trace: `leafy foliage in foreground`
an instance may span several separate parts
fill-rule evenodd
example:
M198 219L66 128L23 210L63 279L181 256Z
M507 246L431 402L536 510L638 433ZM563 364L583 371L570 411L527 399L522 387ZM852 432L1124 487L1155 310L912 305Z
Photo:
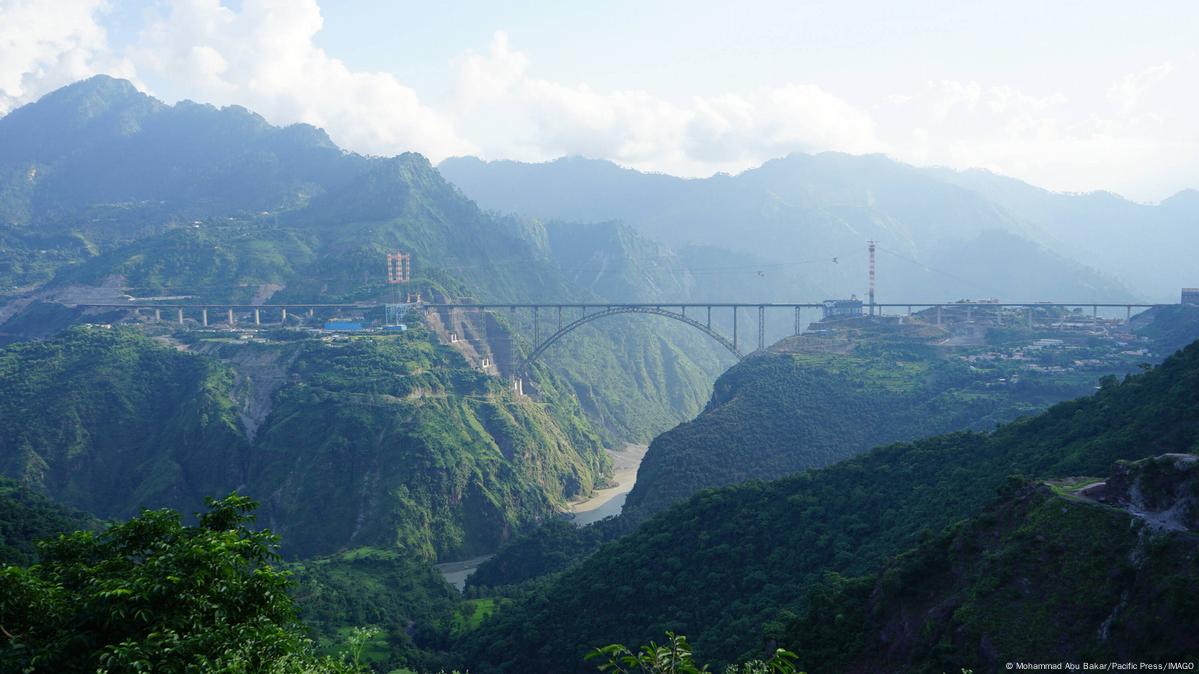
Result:
M636 652L621 644L614 644L596 649L587 655L587 659L607 659L598 665L599 671L617 674L702 674L712 671L708 665L697 665L685 636L667 632L667 644L660 645L652 641ZM794 654L782 649L777 649L768 661L753 660L737 665L731 665L724 670L724 674L800 674L793 664L796 658Z
M1009 475L1020 473L1046 478L1104 473L1115 460L1199 450L1199 344L1193 344L1157 368L1119 383L1110 379L1094 396L1060 404L1036 417L1007 424L991 434L959 433L885 447L821 470L811 471L770 483L751 483L702 493L646 522L635 533L609 544L532 596L486 622L462 646L475 672L577 671L582 644L642 641L668 629L692 634L697 652L709 661L734 662L782 636L814 586L828 570L855 575L874 571L885 559L917 544L923 532L936 531L981 510Z
M6 566L0 569L0 623L4 628L4 642L0 649L0 670L32 672L200 672L241 673L257 672L350 671L354 668L309 655L290 595L288 574L275 567L277 539L272 533L248 529L254 502L237 494L211 501L196 526L185 526L177 512L166 510L150 511L99 534L79 532L42 543L40 564L29 567Z

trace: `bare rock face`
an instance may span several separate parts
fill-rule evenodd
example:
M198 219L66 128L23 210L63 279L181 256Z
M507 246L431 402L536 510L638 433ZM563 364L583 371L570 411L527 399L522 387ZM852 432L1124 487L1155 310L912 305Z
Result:
M1165 454L1133 462L1118 462L1113 468L1111 476L1101 489L1088 494L1106 503L1123 508L1155 529L1171 531L1194 531L1199 529L1199 454Z

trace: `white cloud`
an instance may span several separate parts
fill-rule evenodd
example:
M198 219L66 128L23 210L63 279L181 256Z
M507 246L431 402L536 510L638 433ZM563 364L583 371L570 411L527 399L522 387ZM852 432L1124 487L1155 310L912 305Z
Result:
M0 0L0 115L61 86L97 73L104 72L130 78L135 73L127 60L113 56L108 48L106 32L98 22L98 15L106 8L103 0L57 0L53 4L34 0Z
M135 39L118 49L110 47L103 25L107 15L104 0L0 0L0 114L69 82L101 71L128 78L168 102L186 98L222 105L242 104L278 124L302 121L322 127L343 147L374 155L416 150L436 161L456 153L533 161L574 154L609 159L636 168L687 175L735 172L794 151L884 152L911 163L986 168L1059 190L1114 188L1138 198L1160 198L1171 190L1194 185L1199 174L1199 138L1192 121L1199 113L1199 93L1180 75L1195 68L1196 56L1180 57L1112 78L1110 87L1031 93L1023 87L947 79L930 81L922 89L858 97L875 105L865 109L813 84L791 83L692 97L667 97L648 90L597 90L584 83L566 83L536 76L532 57L513 47L502 31L482 53L467 51L449 64L454 79L445 97L424 99L390 73L353 70L313 41L324 23L316 0L242 0L235 9L217 0L165 0L153 5Z
M1149 67L1140 72L1127 74L1116 83L1111 86L1108 91L1108 98L1120 104L1125 112L1135 106L1147 91L1170 76L1174 69L1174 65L1168 61L1163 63Z
M855 152L882 150L870 116L818 87L798 84L674 101L643 91L598 92L584 85L567 85L533 77L528 73L529 57L510 48L506 34L497 32L487 56L471 52L457 61L457 85L451 98L453 116L486 157L537 160L568 154L605 158L634 167L686 175L705 175L717 171L737 171L794 151L841 150Z
M1116 188L1135 198L1154 199L1192 184L1199 173L1199 136L1188 121L1196 111L1194 95L1175 99L1189 102L1190 110L1154 106L1164 112L1139 112L1136 102L1171 73L1173 66L1165 63L1119 79L1106 91L1076 101L1059 92L1036 96L1011 86L983 86L974 82L939 81L928 83L922 91L886 97L878 118L884 122L881 133L897 157L919 164L936 164L959 168L979 167L1020 178L1052 190L1085 191Z
M414 91L386 72L355 72L314 44L313 38L324 24L316 0L245 0L239 11L223 5L219 0L175 0L162 14L151 17L129 54L154 93L171 101L186 98L222 105L239 104L258 112L275 123L307 122L325 129L343 147L371 154L393 154L413 149L436 158L475 150L457 135L450 120L422 102Z

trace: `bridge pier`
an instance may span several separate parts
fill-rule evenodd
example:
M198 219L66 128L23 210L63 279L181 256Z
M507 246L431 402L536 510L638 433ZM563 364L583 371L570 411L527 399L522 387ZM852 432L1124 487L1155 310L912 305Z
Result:
M1032 329L1033 327L1033 312L1032 307L1026 307L1027 328Z
M254 322L256 326L261 325L260 314L260 309L255 308L254 313Z
M202 312L202 326L207 327L208 325L208 309L203 307Z
M154 311L155 319L155 321L161 321L161 310L156 308Z
M765 345L765 305L758 305L758 350L764 349Z
M706 324L708 329L711 329L711 307L710 305L706 307L707 319Z
M1129 322L1131 319L1131 309L1132 309L1131 305L1127 306L1126 307L1126 322Z
M733 307L733 341L734 349L738 349L738 306L734 304Z
M228 325L231 326L235 325L234 313L232 308L227 309L227 317Z
M560 304L557 308L557 329L561 330L563 323L563 308Z
M795 319L794 334L797 335L801 334L802 330L801 307L797 306L795 308Z
M936 309L936 325L942 325L942 306L937 304Z
M184 319L183 308L178 308L177 311L177 320L179 325L184 325Z
M280 323L285 325L287 318L287 311L286 307L282 307L280 314Z

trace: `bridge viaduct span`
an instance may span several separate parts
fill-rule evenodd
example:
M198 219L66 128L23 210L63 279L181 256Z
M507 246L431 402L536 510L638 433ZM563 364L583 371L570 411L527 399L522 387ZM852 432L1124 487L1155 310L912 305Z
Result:
M401 306L417 311L509 312L514 315L520 311L531 313L533 332L532 349L519 365L513 351L512 358L514 371L520 376L561 338L580 327L603 318L627 314L655 315L681 322L707 335L739 359L744 357L740 325L741 315L747 312L756 318L756 344L758 351L766 347L766 315L768 311L794 312L794 335L802 331L803 310L824 310L825 303L736 303L714 302L650 303L425 303ZM285 323L290 315L338 314L346 312L366 312L392 306L381 303L214 304L199 303L190 304L133 301L128 303L76 304L82 308L152 312L156 320L172 320L184 325L186 315L195 316L202 326L209 326L210 312L216 312L217 321L222 313L228 326L236 325L238 315L248 316L254 326ZM940 324L947 309L965 310L969 321L976 311L981 317L989 314L1002 318L1005 309L1023 309L1027 323L1032 326L1034 309L1088 309L1097 317L1100 309L1125 309L1125 319L1131 318L1134 309L1142 310L1167 305L1118 302L1044 302L1022 303L958 302L895 302L863 305L873 315L912 315L915 310L935 310L936 323ZM713 310L731 314L731 336L727 336L712 326ZM541 338L545 315L549 316L551 329Z

